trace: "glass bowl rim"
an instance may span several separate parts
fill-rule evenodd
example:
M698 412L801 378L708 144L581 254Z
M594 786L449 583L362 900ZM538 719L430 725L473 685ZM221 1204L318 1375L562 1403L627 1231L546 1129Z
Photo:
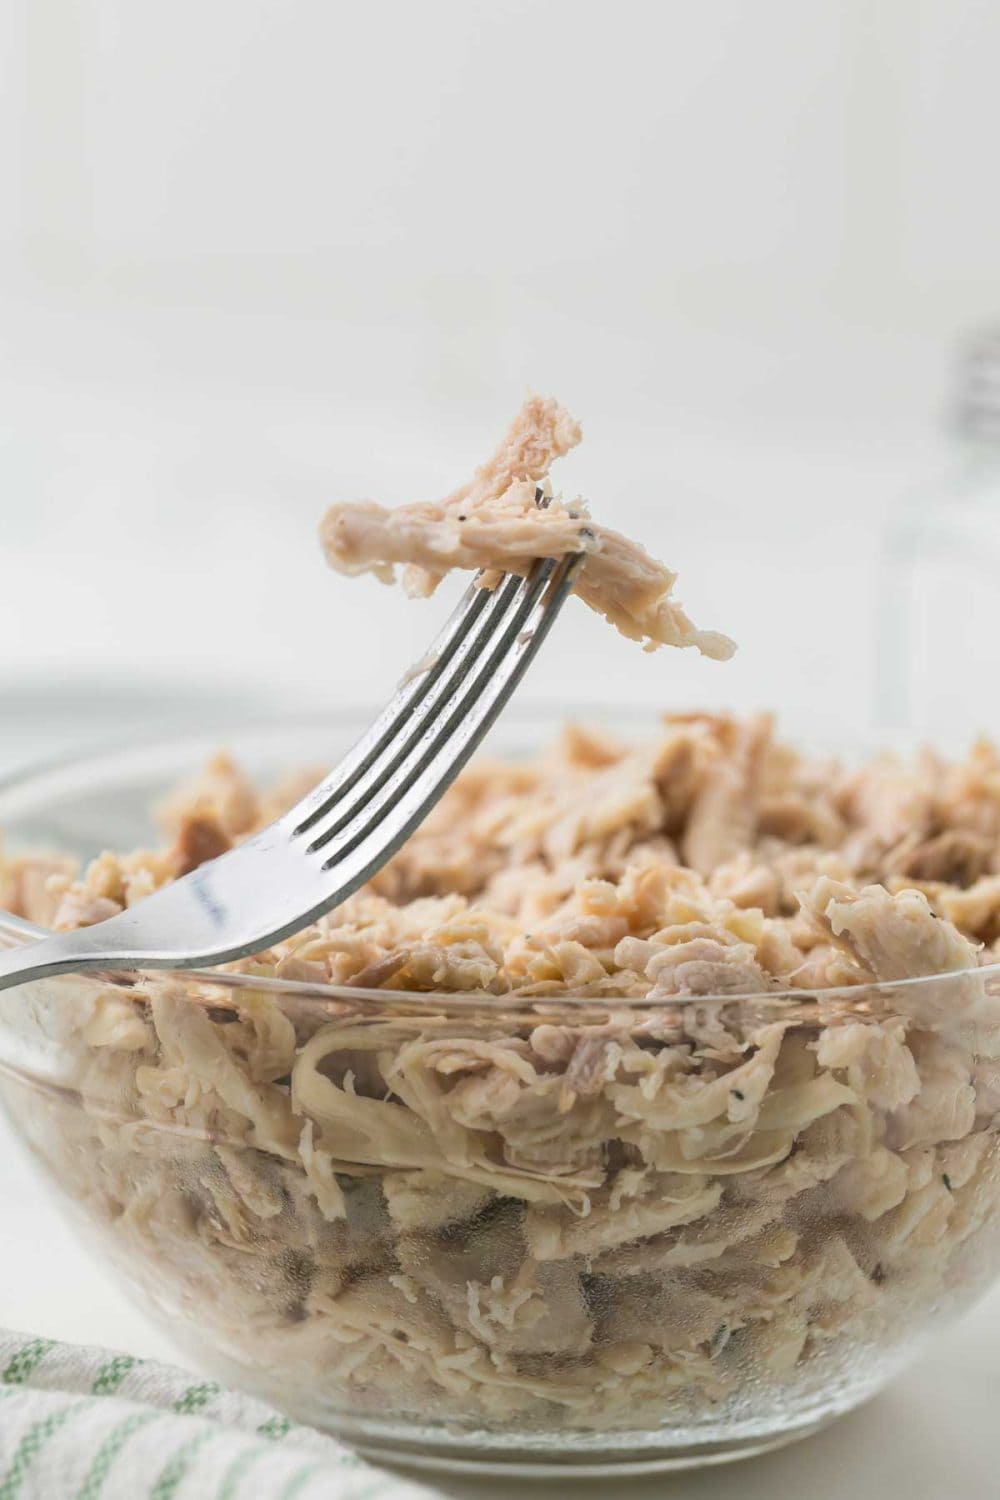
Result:
M215 968L137 970L134 984L114 974L87 971L64 976L122 990L123 999L154 977L236 991L257 991L289 1000L389 1009L401 1006L432 1009L436 1015L451 1009L549 1015L560 1007L577 1014L587 1008L640 1010L651 1014L680 1006L743 1006L761 1009L835 1002L861 1002L867 997L893 994L975 978L1000 983L999 959L989 964L893 980L874 981L851 985L647 998L607 992L591 994L562 990L541 993L432 990L408 991L296 981ZM138 736L124 751L120 744L93 745L82 751L54 755L0 774L0 797L12 790L24 789L54 773L99 766L110 754L177 751L205 740L203 731L170 738ZM296 728L350 727L367 724L368 712L357 704L313 716L302 714L277 726L272 719L250 720L228 727L231 734L294 732ZM43 938L50 930L0 908L0 941L13 939L17 943ZM615 712L634 713L655 723L661 718L647 706L615 705ZM576 714L594 713L595 705L565 706L560 708L560 723L572 722ZM544 707L526 704L505 719L545 718ZM212 734L224 746L227 730Z

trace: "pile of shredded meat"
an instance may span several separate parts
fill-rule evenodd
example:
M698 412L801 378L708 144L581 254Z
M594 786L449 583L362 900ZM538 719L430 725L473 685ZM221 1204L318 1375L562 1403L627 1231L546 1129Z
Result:
M551 464L581 441L581 427L551 398L532 397L523 405L496 453L477 470L472 480L440 502L414 504L390 511L372 502L334 505L321 525L321 540L330 565L348 576L369 572L388 584L394 580L396 564L404 567L404 586L412 596L429 596L451 569L483 570L486 585L504 571L524 574L537 558L587 553L574 592L627 636L653 649L660 645L695 646L706 656L724 660L733 654L733 643L720 633L698 630L671 596L676 576L627 538L590 520L583 500L568 504L548 491L547 478ZM549 503L542 507L536 501L540 486Z
M108 1244L169 1315L181 1309L243 1380L270 1392L305 1419L329 1423L346 1412L548 1431L763 1419L779 1400L786 1419L862 1369L891 1362L935 1310L955 1305L992 1275L997 1240L1000 1005L991 969L1000 939L1000 755L980 743L965 761L876 759L856 769L802 756L775 737L769 720L673 716L641 745L577 726L529 763L474 763L394 861L357 895L309 929L236 968L257 981L235 987L144 977L135 987L64 978L0 996L6 1026L24 1030L54 1089L8 1078L2 1088L41 1157L106 1232ZM8 857L0 870L0 902L58 928L99 920L244 837L302 792L302 781L263 796L222 756L164 810L166 841L158 851L103 855L78 875L66 861ZM274 978L341 987L333 998L270 984Z

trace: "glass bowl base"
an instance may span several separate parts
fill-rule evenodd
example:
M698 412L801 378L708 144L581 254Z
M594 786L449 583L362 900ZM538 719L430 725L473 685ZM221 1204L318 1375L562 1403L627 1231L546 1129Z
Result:
M317 1386L275 1403L291 1418L328 1434L370 1461L402 1469L516 1479L611 1478L690 1470L733 1462L778 1449L814 1434L877 1395L908 1360L900 1350L871 1362L864 1372L850 1371L808 1394L778 1396L755 1412L719 1412L698 1420L665 1422L659 1427L597 1430L531 1427L499 1429L443 1419L422 1421L414 1416L380 1417L369 1411L347 1410ZM276 1394L269 1376L226 1359L215 1349L208 1358L202 1348L197 1362L221 1379L274 1403Z
M800 1419L781 1428L712 1437L693 1428L671 1430L669 1438L649 1432L637 1433L510 1436L503 1440L494 1434L468 1432L450 1435L437 1428L418 1428L362 1419L328 1424L328 1430L360 1455L376 1463L424 1471L538 1479L626 1477L693 1469L732 1462L762 1454L810 1436L837 1419L847 1405Z

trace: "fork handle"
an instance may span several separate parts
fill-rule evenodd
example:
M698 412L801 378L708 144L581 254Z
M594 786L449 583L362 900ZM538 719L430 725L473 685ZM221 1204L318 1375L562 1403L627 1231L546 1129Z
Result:
M132 967L125 957L120 962L108 955L106 934L100 947L88 937L89 929L82 929L52 935L32 943L20 944L12 948L0 950L0 991L29 981L72 971L124 968Z
M152 969L187 969L218 964L254 950L224 941L229 910L223 895L212 882L212 861L189 875L146 896L142 902L92 926L54 934L45 933L38 940L0 951L0 990L32 980L71 971L130 971ZM256 840L250 840L228 856L253 862Z
M134 969L171 969L178 965L177 954L146 951L135 940L140 937L127 910L91 927L82 927L66 933L46 933L45 937L10 948L0 948L0 990L8 990L17 984L26 984L31 980L46 980L56 974L77 974L85 969L102 969L109 972ZM114 939L120 939L122 947L117 947Z

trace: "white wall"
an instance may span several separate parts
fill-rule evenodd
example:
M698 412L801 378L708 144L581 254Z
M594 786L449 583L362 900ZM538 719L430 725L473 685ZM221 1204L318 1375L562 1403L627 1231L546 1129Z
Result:
M0 57L0 364L1 674L228 676L307 694L313 704L380 694L441 612L327 577L314 551L313 526L326 501L362 493L396 500L443 491L479 458L528 386L557 393L583 418L588 442L565 466L565 481L679 567L685 603L745 646L731 667L640 654L576 611L526 691L623 699L770 701L860 724L867 715L873 546L885 501L932 463L952 341L958 331L1000 311L1000 198L992 187L1000 125L1000 9L986 0L615 0L367 0L363 5L317 0L6 0Z

